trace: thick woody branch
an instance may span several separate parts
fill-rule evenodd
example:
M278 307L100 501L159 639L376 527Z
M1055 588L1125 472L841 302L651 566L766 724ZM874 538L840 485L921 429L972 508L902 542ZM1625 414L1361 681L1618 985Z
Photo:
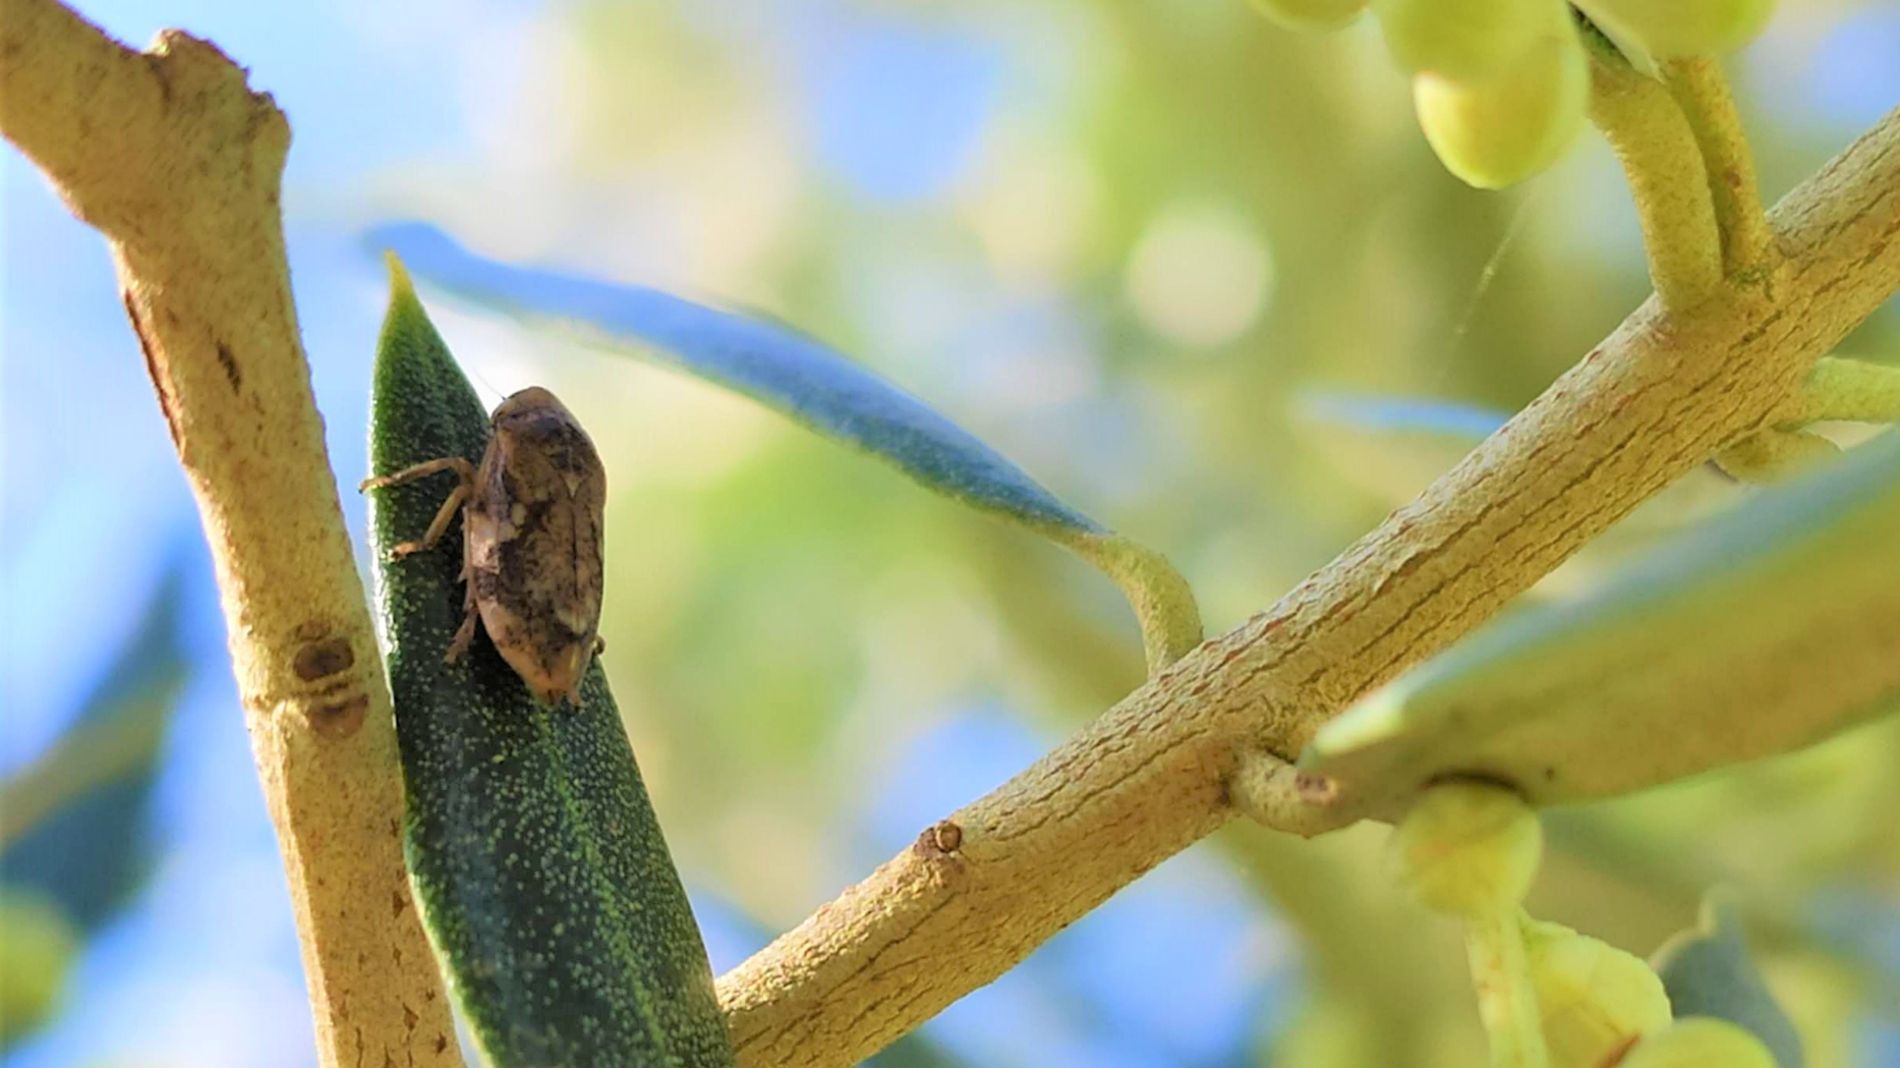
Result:
M1721 236L1701 149L1685 116L1663 84L1634 70L1621 55L1592 41L1590 117L1621 161L1641 225L1652 283L1665 309L1688 309L1715 294L1723 277Z
M1310 832L1340 821L1367 801L1310 791L1257 754L1294 755L1324 721L1371 688L1459 638L1654 491L1784 411L1810 365L1900 286L1900 112L1895 112L1787 198L1772 217L1787 260L1760 284L1728 285L1690 309L1671 312L1653 299L1453 471L1269 610L1187 655L1015 779L924 832L915 844L719 981L743 1066L853 1065L967 992L993 979L1124 885L1230 819L1237 795L1284 827Z
M234 663L257 765L287 867L324 1065L460 1065L436 964L410 901L399 838L402 803L389 695L330 470L292 303L279 211L279 185L289 128L269 97L248 90L244 73L210 44L169 31L145 54L125 49L52 0L0 0L0 130L46 172L75 212L111 242L127 310L199 509L215 561Z

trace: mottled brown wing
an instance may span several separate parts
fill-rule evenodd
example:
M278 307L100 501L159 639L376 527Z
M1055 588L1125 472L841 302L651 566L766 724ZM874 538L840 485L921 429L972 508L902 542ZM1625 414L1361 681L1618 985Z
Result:
M479 473L476 502L471 508L473 529L492 531L484 545L471 545L471 572L483 621L496 647L536 693L551 701L573 693L594 649L603 587L602 536L605 478L592 444L564 409L516 412L505 422L497 420L496 435Z

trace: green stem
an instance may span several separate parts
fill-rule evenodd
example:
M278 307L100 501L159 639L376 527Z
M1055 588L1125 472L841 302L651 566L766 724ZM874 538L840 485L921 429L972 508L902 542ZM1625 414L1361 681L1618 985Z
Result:
M1592 69L1590 116L1622 164L1639 217L1653 284L1665 308L1682 309L1698 305L1718 291L1723 275L1721 236L1702 152L1686 116L1663 84L1636 71L1605 42L1586 34Z
M1121 535L1051 530L1048 534L1106 573L1118 585L1133 607L1141 626L1148 673L1152 677L1199 644L1203 638L1203 626L1196 599L1187 581L1162 554Z
M1540 1015L1529 973L1519 909L1511 908L1490 916L1466 921L1467 950L1481 1018L1490 1040L1492 1068L1548 1068L1549 1056L1542 1032Z
M1751 435L1725 448L1715 456L1715 461L1725 472L1742 481L1763 484L1786 481L1840 455L1840 448L1831 440L1809 431L1768 429Z
M1796 424L1832 420L1883 423L1900 422L1900 367L1841 357L1824 357L1814 365L1802 387L1798 413L1790 422Z
M1701 152L1708 177L1708 186L1723 240L1725 270L1731 278L1770 266L1779 256L1760 196L1752 153L1728 83L1718 62L1709 56L1671 58L1660 64L1665 83L1687 121Z

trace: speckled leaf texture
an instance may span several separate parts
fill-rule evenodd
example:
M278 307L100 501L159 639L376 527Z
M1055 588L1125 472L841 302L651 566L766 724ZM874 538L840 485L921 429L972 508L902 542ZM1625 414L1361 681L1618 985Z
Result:
M391 562L389 547L419 535L454 482L451 474L372 492L371 518L380 623L384 631L407 796L406 853L430 936L486 1057L496 1068L712 1068L734 1064L702 939L646 794L616 706L598 662L589 669L578 706L540 707L483 634L457 664L442 656L462 616L460 521L434 549ZM478 460L487 436L487 415L398 268L373 376L370 457L375 474L450 454Z

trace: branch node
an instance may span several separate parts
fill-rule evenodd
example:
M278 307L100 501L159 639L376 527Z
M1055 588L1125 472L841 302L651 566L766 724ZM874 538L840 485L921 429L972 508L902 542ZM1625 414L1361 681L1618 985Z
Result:
M1265 826L1310 838L1353 822L1359 813L1346 811L1337 783L1326 777L1303 772L1277 755L1264 750L1250 750L1241 756L1238 767L1228 784L1228 798L1237 812Z

